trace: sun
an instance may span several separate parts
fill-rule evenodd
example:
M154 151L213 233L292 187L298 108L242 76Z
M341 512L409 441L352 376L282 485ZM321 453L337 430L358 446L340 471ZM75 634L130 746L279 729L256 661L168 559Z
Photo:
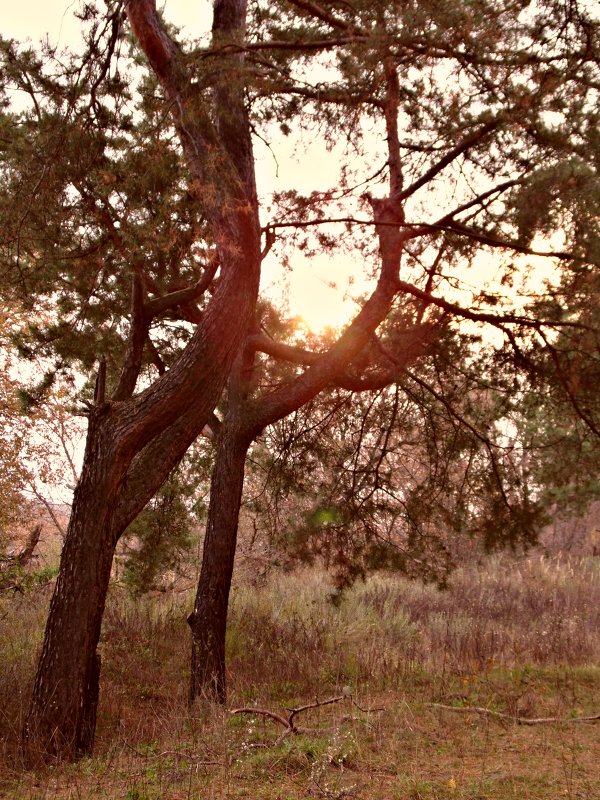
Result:
M355 305L348 293L350 279L343 269L337 267L333 259L319 259L319 263L310 263L307 258L305 263L299 265L293 269L289 277L289 299L290 313L301 318L312 332L316 334L322 333L328 328L342 328L351 321L355 310Z

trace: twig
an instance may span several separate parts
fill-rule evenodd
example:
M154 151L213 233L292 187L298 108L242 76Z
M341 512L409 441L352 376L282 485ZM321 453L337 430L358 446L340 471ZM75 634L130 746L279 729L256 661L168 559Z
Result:
M285 709L291 713L288 719L288 725L293 728L293 718L298 714L308 710L322 706L330 705L344 700L350 698L350 695L343 694L343 695L333 697L323 701L317 701L298 707L290 709L290 708Z
M465 713L475 713L498 718L508 720L518 725L533 725L553 723L571 723L600 721L600 714L588 716L568 717L552 717L530 718L522 717L499 712L483 707L463 706L454 706L438 703L430 703L429 705L433 707L454 712Z

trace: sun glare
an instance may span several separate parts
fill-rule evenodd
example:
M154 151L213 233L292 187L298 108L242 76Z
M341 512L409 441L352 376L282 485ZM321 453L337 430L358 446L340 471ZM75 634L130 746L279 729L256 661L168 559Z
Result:
M290 313L301 318L313 333L318 334L329 328L342 328L352 319L357 307L348 292L350 282L345 266L336 266L335 259L323 259L320 264L316 258L312 263L302 263L293 269L288 278L288 296Z

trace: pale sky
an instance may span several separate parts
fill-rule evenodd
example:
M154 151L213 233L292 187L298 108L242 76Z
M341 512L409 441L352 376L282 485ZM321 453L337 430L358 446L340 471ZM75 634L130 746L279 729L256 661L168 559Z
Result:
M52 44L67 45L77 40L79 32L79 23L72 14L80 5L79 0L21 0L0 0L0 15L2 36L20 39L31 38L34 42L48 34ZM185 26L191 35L197 35L199 28L196 22L199 18L202 22L200 29L210 29L212 3L208 0L166 0L165 4L168 20L179 26Z

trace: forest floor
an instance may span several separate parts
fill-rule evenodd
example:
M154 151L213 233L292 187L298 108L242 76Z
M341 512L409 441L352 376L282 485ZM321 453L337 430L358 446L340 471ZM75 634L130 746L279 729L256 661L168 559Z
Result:
M323 575L314 571L274 576L261 587L238 586L234 593L228 642L229 694L227 709L202 701L191 710L186 705L189 639L184 616L192 599L182 592L132 600L118 584L112 587L102 638L103 672L96 747L93 758L36 772L23 770L19 764L18 739L46 611L49 587L29 590L25 595L0 598L0 797L20 799L177 800L352 798L359 800L555 800L562 798L600 800L600 720L580 721L600 714L600 559L571 562L536 557L517 561L498 559L458 571L446 592L390 576L376 576L354 587L338 605L331 604ZM292 708L315 704L294 716L295 732L284 727Z

